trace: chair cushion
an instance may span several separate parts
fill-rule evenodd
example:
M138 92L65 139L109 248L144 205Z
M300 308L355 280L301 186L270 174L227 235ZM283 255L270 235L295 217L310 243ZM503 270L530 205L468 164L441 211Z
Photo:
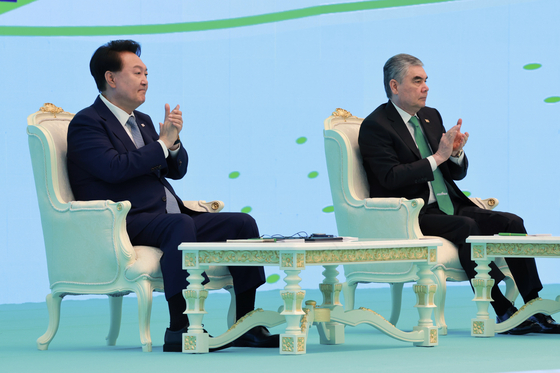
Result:
M163 254L161 250L155 247L147 246L134 246L136 254L136 261L125 270L125 275L128 280L133 281L142 276L146 276L151 278L162 279L162 275L160 265L160 259ZM211 266L206 272L210 282L204 286L209 290L215 290L230 286L233 286L233 281L230 273L228 267L222 266Z
M438 247L437 264L431 270L435 269L439 267L446 271L452 270L459 271L464 274L464 271L459 260L458 249L449 241L443 238L434 236L424 236L427 238L439 239L443 242L442 246Z
M205 285L205 289L210 290L215 290L225 288L233 287L233 280L228 268L224 266L212 266L207 270L205 271L210 281L210 282Z
M163 253L159 248L148 246L134 246L136 254L136 261L125 270L125 275L128 280L133 281L142 276L162 279L162 275L160 265L160 259Z
M425 236L428 238L435 238L443 240L443 246L438 248L438 264L431 269L435 269L439 267L446 271L456 271L462 274L461 278L463 276L466 280L466 276L459 260L457 248L449 241L443 238L434 236ZM504 258L500 257L495 258L494 262L499 269L506 270L509 274L509 269L506 262Z

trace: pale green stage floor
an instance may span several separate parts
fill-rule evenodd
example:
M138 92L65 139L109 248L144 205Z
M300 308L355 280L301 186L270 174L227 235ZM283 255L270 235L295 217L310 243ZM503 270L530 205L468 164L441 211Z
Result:
M116 347L105 346L105 337L108 330L108 301L104 299L79 300L75 297L66 297L62 304L61 325L48 351L37 351L36 339L45 332L48 320L46 303L8 304L0 305L0 373L21 372L210 372L287 372L291 371L318 372L448 372L452 373L473 372L560 372L560 335L541 335L533 334L522 336L497 335L493 338L474 338L470 336L470 319L475 316L476 310L469 286L448 286L446 312L449 334L439 338L439 346L429 348L417 347L391 338L368 326L346 327L346 342L341 345L319 345L316 329L311 329L306 355L279 355L277 349L231 348L209 354L193 355L162 352L163 336L168 321L167 305L163 296L155 296L151 327L153 346L152 353L142 353L138 334L136 297L125 296L121 331ZM227 330L225 319L229 298L229 293L211 292L206 307L210 312L204 319L205 328L214 336ZM390 294L388 288L359 288L356 297L356 304L376 311L387 318L390 313ZM415 297L411 288L405 288L401 318L397 326L408 331L417 323L418 313L414 307ZM276 310L281 303L278 291L258 292L257 307ZM540 296L554 300L560 293L560 285L547 285ZM321 302L322 298L318 290L307 290L306 300L312 299ZM278 333L282 332L282 325L272 329Z

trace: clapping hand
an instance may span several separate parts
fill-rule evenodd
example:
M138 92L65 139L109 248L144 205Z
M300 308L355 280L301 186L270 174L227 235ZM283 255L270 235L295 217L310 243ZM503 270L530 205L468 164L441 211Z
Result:
M160 135L159 139L162 140L168 149L174 150L178 148L178 144L174 145L178 138L183 126L182 112L180 110L180 106L178 105L172 110L170 110L170 105L166 103L165 106L165 112L164 119L163 123L159 122L160 128Z
M451 155L455 157L455 156L459 155L461 151L465 145L467 141L469 136L468 132L463 133L459 132L462 125L462 119L459 119L456 126L454 127L458 127L455 138L453 142L453 149Z
M459 154L466 142L468 138L468 133L461 133L460 131L462 124L462 119L459 119L456 125L448 131L442 135L437 151L434 155L434 159L438 166L442 163L448 160L450 156L454 155L455 156Z

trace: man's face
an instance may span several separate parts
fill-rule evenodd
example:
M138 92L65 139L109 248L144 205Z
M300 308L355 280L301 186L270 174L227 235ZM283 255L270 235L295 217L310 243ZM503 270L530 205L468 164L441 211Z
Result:
M122 109L129 113L138 108L141 104L145 102L147 89L148 89L147 68L140 58L136 54L129 52L122 52L120 55L122 62L122 70L118 72L110 72L106 73L107 83L112 89L107 90L112 91L109 100Z
M412 115L416 114L419 110L425 106L429 88L426 83L427 76L422 66L409 66L408 70L404 77L400 83L393 79L390 83L393 95L392 98L396 105L408 113Z

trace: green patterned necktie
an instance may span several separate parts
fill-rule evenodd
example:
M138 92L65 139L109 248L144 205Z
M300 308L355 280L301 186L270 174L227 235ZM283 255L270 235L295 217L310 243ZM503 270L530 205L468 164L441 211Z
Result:
M440 210L449 215L453 215L454 211L453 205L449 196L445 182L439 167L433 172L434 176L434 180L430 182ZM422 158L426 158L432 155L432 153L428 145L425 137L422 131L418 119L413 115L410 120L414 127L414 136Z

